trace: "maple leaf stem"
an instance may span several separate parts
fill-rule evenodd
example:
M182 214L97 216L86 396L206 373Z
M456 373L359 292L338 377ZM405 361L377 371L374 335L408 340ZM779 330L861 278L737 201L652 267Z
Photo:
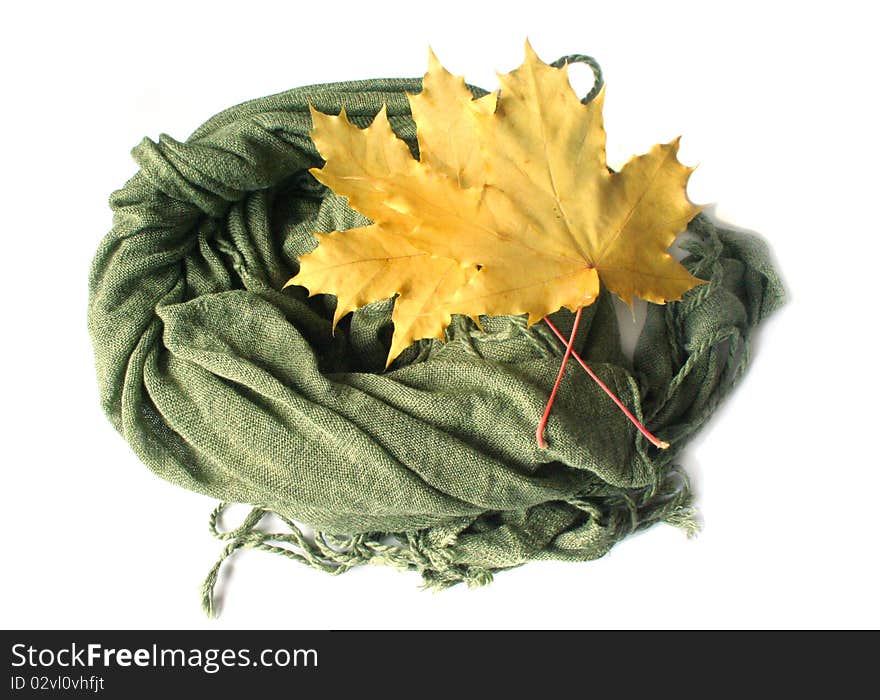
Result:
M569 340L566 344L563 336L563 341L566 348L556 380L545 408L544 413L536 431L536 440L539 447L543 449L547 449L547 444L544 438L544 433L552 408L556 396L569 359L573 351L573 344L579 325L582 313L582 307L577 310Z
M626 416L645 437L653 445L661 449L667 449L670 444L659 439L649 432L644 426L627 408L622 402L590 368L582 358L571 347L574 337L574 330L570 339L567 342L564 336L546 316L544 320L556 336L566 345L567 351L563 361L563 368L568 356L569 352L587 373L612 400ZM576 332L579 315L575 322L574 328ZM551 397L551 403L555 393L555 389ZM542 442L539 437L539 444ZM580 314L580 308L577 313Z

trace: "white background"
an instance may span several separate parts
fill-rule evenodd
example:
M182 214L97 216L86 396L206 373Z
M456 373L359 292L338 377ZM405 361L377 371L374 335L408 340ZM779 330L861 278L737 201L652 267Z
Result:
M862 2L738 2L723 9L710 2L434 2L277 2L215 2L203 3L12 3L5 8L2 31L2 250L4 291L2 357L2 575L0 579L0 627L18 627L579 628L630 627L878 627L878 456L876 342L878 133L876 24ZM87 269L99 241L112 225L106 197L136 171L128 152L144 135L185 137L209 116L233 104L303 84L357 78L422 75L429 43L450 69L485 87L494 87L494 72L518 66L526 35L546 61L575 51L597 56L607 75L606 121L612 165L682 133L682 160L701 164L690 182L692 200L717 204L715 218L761 233L771 244L790 293L790 303L761 329L748 378L685 455L705 521L704 533L692 542L672 527L658 526L619 545L605 559L587 564L535 563L501 575L486 589L421 592L417 575L368 566L336 579L266 553L247 552L234 560L223 617L209 622L199 610L198 585L222 547L205 530L214 501L163 483L142 466L100 413L86 324ZM581 90L589 86L588 70L573 77Z

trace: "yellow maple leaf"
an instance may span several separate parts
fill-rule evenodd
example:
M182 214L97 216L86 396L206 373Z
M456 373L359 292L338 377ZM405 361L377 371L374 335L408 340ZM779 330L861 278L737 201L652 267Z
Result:
M638 297L657 303L678 299L699 282L666 251L698 210L684 193L691 171L677 160L678 141L653 147L647 154L633 158L617 173L607 169L602 111L604 91L585 106L570 87L567 71L544 64L527 43L524 65L500 78L501 90L475 100L463 80L448 73L431 53L421 93L409 96L416 124L421 159L413 159L406 144L393 133L384 108L369 127L361 130L349 122L344 111L337 117L313 111L312 138L326 162L322 169L312 169L314 176L374 222L372 226L319 236L319 248L302 258L300 273L287 283L305 285L311 293L334 293L339 299L335 320L364 304L397 295L394 315L395 331L388 363L414 339L442 336L453 312L479 319L480 315L527 314L530 324L565 306L573 311L592 303L599 294L600 281L627 303Z
M349 122L344 110L337 116L326 115L312 109L313 128L311 135L322 154L338 153L340 157L328 158L324 170L312 170L316 177L333 189L344 190L351 206L375 221L374 225L326 234L316 234L320 246L300 259L300 272L285 285L297 284L307 287L311 293L333 293L338 297L333 326L346 314L364 305L397 295L392 318L395 327L387 364L419 338L441 337L451 320L451 300L477 269L476 265L463 265L456 260L436 256L410 244L405 236L420 224L402 203L406 197L418 197L424 190L434 190L430 201L443 202L446 209L454 208L458 193L456 184L440 174L426 174L420 171L421 164L413 158L406 143L394 136L384 107L368 128L360 130ZM435 205L436 209L442 214L443 206ZM475 199L472 204L475 210L479 203Z

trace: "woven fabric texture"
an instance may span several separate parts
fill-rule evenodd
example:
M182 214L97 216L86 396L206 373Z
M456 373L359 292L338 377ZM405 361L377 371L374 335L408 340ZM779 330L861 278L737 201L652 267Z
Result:
M487 318L482 331L467 319L455 318L445 343L421 340L383 370L391 333L391 300L361 308L331 332L333 296L308 297L303 287L281 288L297 270L297 258L316 246L312 233L363 225L365 221L306 172L322 162L309 136L308 103L329 114L345 108L354 122L364 127L385 103L395 132L418 150L405 92L420 90L420 80L390 79L312 86L245 103L211 118L184 143L164 135L156 142L146 139L132 151L141 170L110 198L115 222L96 254L90 276L89 322L104 412L146 465L165 480L213 497L256 507L243 527L219 537L230 540L227 554L244 545L279 550L335 573L373 558L422 573L428 583L486 582L493 571L536 559L588 560L600 556L628 533L658 521L692 525L691 493L674 459L737 381L747 365L750 332L782 301L782 288L763 244L753 236L722 230L701 214L689 226L687 268L710 282L689 292L681 303L651 307L632 362L623 355L612 300L605 294L585 311L575 347L602 379L671 449L655 450L574 362L569 365L547 430L548 450L536 447L534 434L565 349L541 323L528 329L521 317ZM316 528L315 538L268 536L255 527L265 510ZM551 318L567 335L573 315L559 311Z

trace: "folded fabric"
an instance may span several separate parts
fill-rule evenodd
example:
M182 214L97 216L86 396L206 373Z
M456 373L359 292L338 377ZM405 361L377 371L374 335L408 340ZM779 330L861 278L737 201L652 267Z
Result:
M90 275L89 328L94 346L103 410L146 465L164 479L215 498L255 506L242 528L219 536L230 541L225 554L250 546L281 552L337 574L370 559L421 572L428 584L485 583L493 572L536 559L587 560L600 556L625 535L659 521L692 527L691 491L674 460L740 378L749 361L749 339L754 327L782 302L783 290L763 244L753 236L721 229L701 214L689 226L685 267L708 282L667 306L651 305L632 361L623 354L612 300L606 294L586 309L574 347L621 399L671 449L654 449L575 363L568 367L547 432L548 450L538 449L533 436L565 348L542 323L528 328L523 317L487 317L481 329L464 317L455 317L446 342L420 340L384 370L391 331L391 300L361 308L331 330L335 298L282 287L297 271L297 258L315 247L313 232L364 226L365 220L306 172L322 163L310 138L309 104L333 114L344 106L351 120L364 127L385 104L395 133L417 148L405 91L418 92L418 79L385 79L311 86L244 103L211 118L184 143L165 136L134 148L140 171L111 197L115 224L97 252ZM266 510L316 528L316 536L266 534L256 527ZM572 314L562 310L550 318L567 334ZM216 566L204 592L209 610Z

